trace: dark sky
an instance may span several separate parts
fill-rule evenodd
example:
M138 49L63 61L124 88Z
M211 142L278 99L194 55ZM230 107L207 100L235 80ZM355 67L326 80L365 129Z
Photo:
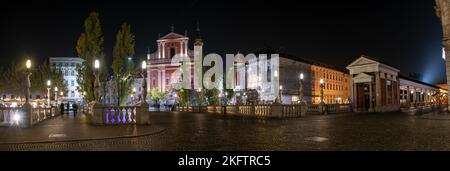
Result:
M240 51L246 53L255 51L268 45L277 48L281 47L291 54L320 61L343 68L363 53L396 66L405 74L416 72L423 74L423 81L434 83L443 81L445 74L444 62L441 57L441 27L434 11L434 0L400 0L318 1L256 0L243 1L239 0L175 0L162 2L129 0L125 1L93 1L79 0L77 1L54 1L2 2L0 42L0 63L6 67L12 62L27 56L39 61L51 56L76 56L75 46L78 37L83 30L82 25L89 12L94 10L100 13L100 18L105 39L105 51L110 59L115 35L122 22L130 23L136 36L136 56L143 56L149 47L153 53L156 49L156 41L159 31L162 35L169 31L170 25L174 24L176 32L183 33L187 29L190 36L193 36L197 21L200 23L206 51L222 54Z

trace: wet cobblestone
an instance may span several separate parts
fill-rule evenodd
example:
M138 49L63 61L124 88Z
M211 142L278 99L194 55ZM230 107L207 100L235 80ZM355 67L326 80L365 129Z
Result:
M166 128L163 133L135 138L123 138L103 140L28 144L0 144L0 150L58 151L101 151L110 150L117 151L142 150L146 151L187 150L238 150L259 151L286 150L290 151L345 150L450 150L450 120L431 120L418 117L392 113L384 114L367 114L332 116L317 116L298 119L266 120L247 118L218 116L210 114L152 113L153 124ZM319 142L307 140L311 137L322 137L328 140Z

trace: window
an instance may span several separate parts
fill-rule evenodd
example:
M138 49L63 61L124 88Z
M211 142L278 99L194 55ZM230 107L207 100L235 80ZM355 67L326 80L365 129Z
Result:
M73 80L71 80L71 86L75 86L75 81Z
M74 97L75 96L75 92L73 91L71 91L71 97ZM73 82L73 81L72 80L72 82Z
M393 89L392 82L393 81L387 80L386 84L387 86L387 104L393 104L392 95L393 97L393 92L392 87Z
M166 80L166 85L167 85L171 84L168 82L171 80L167 79Z
M170 51L170 55L172 59L176 54L176 52L175 48L171 48Z

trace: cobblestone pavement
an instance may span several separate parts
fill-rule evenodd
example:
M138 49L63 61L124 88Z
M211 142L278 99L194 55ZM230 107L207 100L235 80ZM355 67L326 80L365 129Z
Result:
M164 132L158 134L135 138L125 138L88 141L26 144L0 145L0 150L73 150L77 151L104 150L186 150L246 150L250 151L259 150L269 151L276 150L307 150L395 150L450 150L450 120L434 120L394 113L374 114L358 114L327 116L315 116L297 119L269 120L263 120L251 118L217 116L210 114L164 113L153 113L152 117L154 124L167 128Z

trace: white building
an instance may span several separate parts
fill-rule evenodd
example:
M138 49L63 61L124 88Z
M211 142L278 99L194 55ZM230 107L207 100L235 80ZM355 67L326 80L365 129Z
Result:
M64 79L64 83L65 83L68 89L68 91L64 93L62 97L64 101L71 102L78 102L78 103L82 101L82 93L78 91L78 87L77 78L78 74L76 70L76 66L82 65L83 61L84 60L78 57L50 57L49 60L50 65L52 69L58 71L62 73Z

